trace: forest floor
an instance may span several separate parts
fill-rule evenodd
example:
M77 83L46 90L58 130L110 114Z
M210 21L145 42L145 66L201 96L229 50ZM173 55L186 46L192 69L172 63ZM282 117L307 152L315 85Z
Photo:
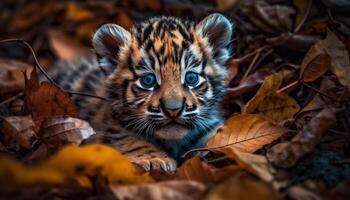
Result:
M350 17L350 3L345 1L279 0L146 0L122 1L92 0L83 1L1 0L0 8L0 199L217 199L333 199L350 199ZM226 64L229 71L228 90L222 105L228 111L226 122L208 142L205 148L191 150L196 155L182 164L175 173L154 170L146 172L131 164L128 159L115 150L103 145L90 145L79 147L82 141L95 132L87 122L79 118L75 106L70 99L70 95L81 95L62 90L50 81L39 83L37 71L44 70L57 61L70 60L91 54L91 36L98 27L105 23L116 23L128 29L135 23L157 15L170 15L199 21L212 12L221 12L233 22L235 31L233 46L234 57Z

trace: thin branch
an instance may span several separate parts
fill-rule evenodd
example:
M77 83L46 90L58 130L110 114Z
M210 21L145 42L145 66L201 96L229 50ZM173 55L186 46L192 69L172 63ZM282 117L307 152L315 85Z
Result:
M260 56L261 54L261 50L258 50L255 55L255 56L250 64L243 77L242 80L246 79L253 67Z
M181 157L184 158L190 153L198 151L209 151L222 148L227 147L232 145L241 143L246 142L252 140L256 140L254 139L265 137L271 135L278 134L276 133L271 133L269 134L261 135L259 136L247 139L236 142L231 143L215 147L208 147L200 148L196 148L189 150L182 155Z
M279 93L283 92L288 89L298 84L299 84L300 81L298 80L296 81L295 81L278 90L277 89L277 93Z
M327 94L321 91L320 90L313 87L305 83L302 84L304 85L310 89L318 93L323 96L327 97L336 102L338 102L338 100L331 96L330 96Z
M24 40L20 39L6 39L0 41L0 44L3 43L18 42L25 45L30 51L34 59L35 65L36 66L38 67L40 71L46 78L51 84L53 84L59 88L63 91L71 95L79 95L83 96L96 98L107 101L111 101L106 98L98 96L93 94L83 93L79 92L67 91L63 89L48 75L40 64L34 51L30 44ZM10 99L5 100L5 101L0 103L1 104L5 102L6 104L9 100L10 101L14 100L10 98ZM34 70L36 69L34 66ZM15 97L17 98L17 94Z

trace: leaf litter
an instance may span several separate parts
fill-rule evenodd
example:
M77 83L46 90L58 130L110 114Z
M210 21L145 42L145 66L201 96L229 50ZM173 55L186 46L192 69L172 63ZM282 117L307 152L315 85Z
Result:
M39 82L36 68L30 72L32 59L27 50L10 43L0 43L0 196L9 199L47 198L144 199L348 199L350 195L347 190L350 176L349 158L350 124L349 92L350 84L349 40L346 16L341 9L337 12L336 8L350 6L345 2L321 1L275 1L271 0L223 1L177 1L173 0L102 2L89 1L83 2L76 1L52 3L37 0L16 5L4 4L4 15L0 15L0 32L2 38L21 37L30 43L40 62L49 65L60 60L73 60L78 57L91 55L91 35L102 23L113 22L129 29L134 22L145 19L155 14L170 14L181 17L186 16L197 21L213 11L221 11L235 24L236 30L233 48L234 56L228 63L229 76L227 80L228 91L223 101L226 117L225 123L208 142L204 148L190 150L199 153L181 164L175 173L156 171L145 172L136 167L116 150L103 145L82 145L83 140L95 134L89 123L80 118L71 99L72 94L64 91L52 82ZM306 164L305 157L311 163L320 149L340 159L331 168L322 159L320 169L335 169L331 173L336 174L340 169L343 176L330 184L327 178L307 172L307 180L301 181L293 170L302 169Z

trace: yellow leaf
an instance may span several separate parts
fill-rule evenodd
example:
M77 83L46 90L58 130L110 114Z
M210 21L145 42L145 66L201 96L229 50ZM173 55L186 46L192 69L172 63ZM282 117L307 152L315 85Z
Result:
M207 143L207 148L214 148L224 146L227 148L235 148L241 151L251 153L259 149L265 145L270 143L275 140L282 135L285 131L284 129L276 126L261 116L257 115L249 114L245 114L241 115L236 115L229 118L225 123L223 127L219 129L217 133L212 137L211 137Z
M87 183L88 177L101 176L105 177L110 184L126 184L152 182L153 180L146 174L139 175L130 161L120 153L111 147L97 144L80 147L74 146L66 146L46 161L36 166L31 167L23 165L10 159L0 158L0 183L15 186L30 186L38 184L48 185L67 184L74 180L82 186L88 186L92 184Z
M260 114L271 120L272 122L277 123L284 120L288 119L294 116L295 113L299 110L299 106L295 100L291 97L286 94L282 93L278 93L277 91L281 85L282 81L282 74L276 73L265 78L265 81L256 94L243 108L242 113L247 114Z

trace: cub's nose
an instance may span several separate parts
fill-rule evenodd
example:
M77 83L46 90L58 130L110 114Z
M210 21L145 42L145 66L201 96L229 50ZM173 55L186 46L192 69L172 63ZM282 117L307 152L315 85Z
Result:
M163 110L166 115L171 118L175 118L179 116L183 109L184 100L182 99L161 99L160 102Z

